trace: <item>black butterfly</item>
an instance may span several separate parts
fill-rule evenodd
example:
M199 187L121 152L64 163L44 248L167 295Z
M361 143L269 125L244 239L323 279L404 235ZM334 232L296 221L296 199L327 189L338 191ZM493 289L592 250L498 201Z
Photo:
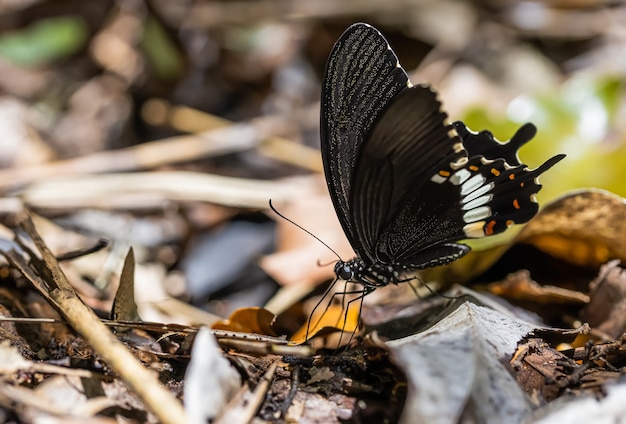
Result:
M402 276L406 272L449 263L469 253L470 247L456 242L463 239L483 237L503 232L510 225L528 222L539 210L534 195L542 188L536 178L566 156L556 155L532 171L518 160L518 148L533 137L536 131L532 124L524 125L508 143L498 143L489 132L473 133L461 121L450 125L435 92L427 85L413 86L384 37L370 25L359 23L349 27L336 43L329 57L323 82L321 108L321 147L326 179L335 209L345 233L357 256L348 262L337 261L334 272L341 279L363 284L362 297L376 288L405 281Z

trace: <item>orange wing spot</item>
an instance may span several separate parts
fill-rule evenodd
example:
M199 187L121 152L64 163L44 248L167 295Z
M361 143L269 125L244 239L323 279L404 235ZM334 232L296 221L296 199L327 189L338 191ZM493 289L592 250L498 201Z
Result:
M514 199L513 201L513 205L515 209L520 209L520 205L518 199Z
M509 174L509 178L510 180L514 180L515 179L515 175L513 174Z
M507 220L506 222L506 226L509 227L513 225L514 223L514 221L512 220Z
M523 188L525 183L523 181L520 185L521 188Z
M472 171L477 171L480 169L476 166L474 165L470 165L472 166L469 166L469 169Z
M494 168L492 168L491 171L491 173L497 177L500 176L500 171Z
M438 174L443 177L447 177L446 178L450 176L452 174L448 171L444 170L440 170Z
M494 234L494 227L496 223L495 219L491 221L485 225L484 232L487 236Z

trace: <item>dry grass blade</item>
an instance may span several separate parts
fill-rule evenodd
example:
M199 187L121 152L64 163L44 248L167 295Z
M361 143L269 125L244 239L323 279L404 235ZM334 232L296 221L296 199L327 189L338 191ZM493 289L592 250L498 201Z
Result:
M22 200L31 208L44 208L48 210L70 210L74 208L98 208L109 209L113 206L129 208L135 207L149 196L157 203L169 201L202 201L229 206L255 208L266 208L270 198L280 201L289 200L312 187L315 181L306 177L285 179L274 181L262 181L180 171L166 172L134 173L121 173L105 175L83 176L76 175L49 179L32 184L21 193Z
M285 125L283 117L264 117L247 122L217 129L200 134L174 137L118 150L99 152L77 158L59 161L33 167L13 168L0 170L0 189L29 183L38 179L61 175L88 174L137 170L178 163L250 149L256 146L263 140L277 132Z
M134 277L135 265L134 252L131 246L129 250L124 262L119 284L113 304L111 315L112 320L138 321L139 317L134 297Z

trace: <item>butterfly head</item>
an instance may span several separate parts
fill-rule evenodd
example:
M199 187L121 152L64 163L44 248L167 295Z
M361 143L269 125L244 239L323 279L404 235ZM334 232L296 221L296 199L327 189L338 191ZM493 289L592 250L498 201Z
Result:
M337 261L334 268L334 271L337 277L345 281L349 281L354 280L355 276L359 274L362 270L362 264L358 263L355 259L345 262L341 260Z

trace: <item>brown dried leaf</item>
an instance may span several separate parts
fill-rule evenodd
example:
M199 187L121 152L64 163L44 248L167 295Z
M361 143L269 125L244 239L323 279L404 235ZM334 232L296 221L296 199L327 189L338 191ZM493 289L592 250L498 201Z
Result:
M216 330L232 331L236 332L251 333L273 336L277 336L273 328L273 324L275 319L275 315L265 309L257 307L251 307L247 308L241 308L234 311L227 320L218 321L211 327Z
M135 302L134 287L134 279L135 265L134 252L131 246L125 259L124 264L120 278L119 285L114 299L111 314L111 320L132 321L136 321L140 319L137 311L137 306Z
M620 259L626 262L626 202L623 198L606 191L595 189L574 192L566 195L547 205L533 220L529 222L519 235L517 241L531 244L551 255L565 260L576 265L598 267L611 259Z
M307 328L309 340L319 337L327 339L322 342L324 346L329 346L334 348L341 347L340 342L343 344L347 343L352 339L351 335L353 335L358 329L360 321L359 317L360 306L357 302L350 304L348 311L340 305L331 305L326 308L319 308L316 312L310 319L310 327L308 322L303 325L290 339L297 344L302 344L306 342ZM320 343L313 342L315 346Z
M568 193L548 204L527 224L513 240L484 250L474 249L469 254L449 265L426 270L422 273L427 280L459 283L468 280L485 272L492 266L515 244L531 245L544 253L564 260L574 265L592 267L598 267L612 259L626 260L626 240L623 236L626 232L626 204L624 199L609 192L597 189L588 189ZM526 267L522 256L519 260L518 269ZM495 236L490 242L496 241L499 236Z
M600 270L598 277L590 283L591 293L591 301L581 312L581 316L584 321L588 322L591 327L604 333L613 338L617 338L626 331L626 272L623 268L619 267L619 261L615 260L603 265Z
M564 388L563 382L569 381L569 376L565 373L559 364L570 363L572 368L576 365L571 359L554 349L547 343L541 339L536 338L532 338L519 346L510 362L512 367L515 372L515 377L522 389L534 399L540 399L543 401L550 401L558 397L561 392Z
M512 274L509 274L505 280L488 285L488 290L492 293L508 299L528 301L545 304L584 304L589 302L589 296L580 292L553 286L543 286L531 279L530 274L527 270L522 270Z

